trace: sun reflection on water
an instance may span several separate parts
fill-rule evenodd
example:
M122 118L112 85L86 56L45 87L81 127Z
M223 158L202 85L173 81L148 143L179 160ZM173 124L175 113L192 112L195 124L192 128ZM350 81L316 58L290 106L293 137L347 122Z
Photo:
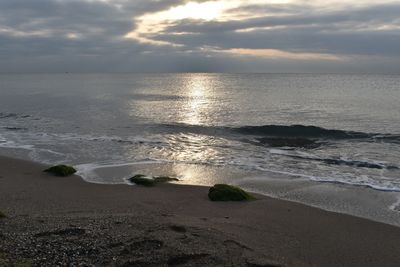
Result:
M188 124L196 124L194 125L203 124L209 120L213 110L212 101L214 89L213 86L213 79L206 75L198 74L194 74L189 76L185 83L184 90L186 93L187 98L187 102L185 106L181 109L182 114L182 122Z
M192 125L211 125L218 109L218 104L215 100L218 87L218 78L208 74L191 74L184 77L182 81L182 86L180 89L180 95L183 95L185 100L182 106L177 107L178 117L181 123ZM221 138L213 137L200 133L183 133L172 134L167 138L171 148L166 152L168 158L172 158L177 162L183 163L188 162L195 162L199 164L206 164L211 161L217 164L223 161L220 151L216 148L224 142ZM180 169L178 173L183 173L188 181L201 184L203 178L199 177L198 168L193 167L185 170Z
M221 83L218 75L208 74L183 74L176 76L176 80L173 87L163 83L162 76L159 83L160 87L156 88L148 88L139 92L133 92L129 104L131 116L143 118L143 120L151 120L159 128L160 132L157 138L161 139L162 145L146 146L143 151L150 150L146 153L150 158L166 160L172 163L179 163L185 166L189 163L195 163L200 165L207 164L211 162L215 165L220 165L226 160L222 155L227 152L223 149L228 146L226 139L215 136L210 136L201 131L195 129L203 129L200 127L213 125L221 110L221 105L226 105L218 95L221 91ZM184 175L187 182L201 184L201 178L197 168L192 167L190 170L179 169L179 173ZM137 153L137 150L141 148L137 148L131 153ZM186 124L183 127L178 124Z

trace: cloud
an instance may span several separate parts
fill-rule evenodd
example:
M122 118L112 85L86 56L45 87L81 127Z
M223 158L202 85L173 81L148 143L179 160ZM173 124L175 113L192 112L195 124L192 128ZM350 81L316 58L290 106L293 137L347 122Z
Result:
M232 71L299 72L326 71L369 72L373 71L396 72L400 67L400 2L348 1L344 0L333 2L295 0L291 1L236 0L200 1L196 5L187 0L34 0L1 0L0 5L0 72L67 71L104 72L123 71ZM212 6L214 11L207 12Z
M290 10L293 14L267 16L231 21L210 21L186 20L175 23L156 36L157 40L162 40L192 47L205 45L230 49L235 48L252 49L282 49L291 51L312 52L320 52L336 54L340 53L345 54L400 55L400 50L396 48L400 46L400 20L398 16L400 12L400 3L366 7L355 9L338 10L325 12L321 12L317 10L308 10L307 15L299 5L280 5L279 11ZM264 8L270 10L269 6Z

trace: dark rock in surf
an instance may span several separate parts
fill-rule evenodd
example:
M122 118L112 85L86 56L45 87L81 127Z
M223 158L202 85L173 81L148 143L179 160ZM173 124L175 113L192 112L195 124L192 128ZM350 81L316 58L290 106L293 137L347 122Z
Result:
M209 190L208 196L211 201L244 201L253 200L255 199L252 195L241 189L237 187L225 184L217 184L212 187Z
M133 183L137 185L147 186L148 187L155 186L156 183L154 179L150 177L145 177L147 176L139 174L127 179L132 183Z
M51 167L45 170L44 171L52 174L56 176L60 176L64 177L65 176L69 176L75 173L76 173L76 168L75 170L72 166L64 165L58 165Z
M166 183L176 181L180 181L176 178L165 176L160 176L150 177L140 174L138 174L128 179L130 182L135 184L149 187L154 186L159 183Z
M154 179L156 183L165 183L170 182L179 181L179 179L167 176L156 176L152 178Z

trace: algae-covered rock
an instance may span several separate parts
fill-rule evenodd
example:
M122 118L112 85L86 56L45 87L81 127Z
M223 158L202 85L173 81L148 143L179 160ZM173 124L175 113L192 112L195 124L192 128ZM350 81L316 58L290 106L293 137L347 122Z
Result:
M176 178L165 176L155 176L154 179L156 182L157 183L165 183L169 182L180 181Z
M157 184L162 183L166 183L174 181L180 181L176 178L165 176L155 176L153 177L140 174L139 174L129 178L129 181L138 185L149 186L154 186Z
M241 189L235 186L233 186L225 184L217 184L212 187L209 190L208 196L211 201L242 201L253 200L255 199L252 195Z
M139 174L134 176L128 179L131 183L135 183L137 185L141 185L150 187L151 186L155 186L156 182L152 177L148 177L144 175Z
M68 176L73 174L77 172L76 171L72 166L62 165L58 165L51 167L43 171L46 172L51 173L57 176Z
M7 216L2 212L0 210L0 219L4 218Z

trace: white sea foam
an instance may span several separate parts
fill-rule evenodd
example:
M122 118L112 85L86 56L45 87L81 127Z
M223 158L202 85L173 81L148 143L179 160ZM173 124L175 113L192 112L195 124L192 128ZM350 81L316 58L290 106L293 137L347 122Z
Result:
M255 170L274 173L321 182L339 183L358 186L364 186L383 191L400 191L400 184L395 182L393 177L385 177L382 173L378 179L369 177L368 175L354 175L347 177L341 173L336 174L332 172L330 176L317 175L300 172L292 169L288 169L284 166L279 166L272 168L271 164L268 164L268 160L256 162L250 157L244 157L238 153L239 158L233 159L210 159L198 160L190 159L180 160L164 158L155 158L150 160L134 159L128 162L119 162L118 158L113 162L86 164L78 165L79 174L86 180L92 182L106 183L108 181L100 179L96 173L96 169L107 168L112 168L159 162L170 163L195 164L218 166L227 166L236 167L250 171ZM18 133L7 133L13 140L8 139L4 135L0 135L0 147L7 148L25 149L30 151L29 155L32 160L48 164L70 161L75 161L74 156L47 148L39 148L27 143L36 141L43 145L47 143L55 143L61 140L90 142L92 141L123 142L133 142L145 145L156 142L160 143L161 138L157 136L154 138L132 137L122 138L116 135L103 135L81 134L70 133L58 134L52 134L43 132L33 133ZM311 153L297 150L269 149L268 153L274 155L291 156L309 159L319 159L319 157ZM387 162L382 161L366 159L364 161L382 165ZM348 157L342 156L340 159L345 162L352 162Z
M287 176L298 177L305 178L312 181L321 182L325 182L343 184L357 186L363 186L371 188L377 190L381 191L396 192L400 192L400 183L396 184L393 183L393 178L383 177L382 181L377 182L377 181L370 178L366 176L356 178L352 177L347 179L343 176L337 177L326 177L309 175L300 173L285 171L263 168L264 167L259 167L256 169L266 172L281 174Z
M397 198L397 202L396 200L392 205L390 205L389 209L397 212L400 212L400 196L398 196Z
M97 183L103 183L107 184L107 181L102 181L96 173L96 170L99 170L109 168L127 167L132 166L146 164L151 164L162 163L162 161L151 159L144 159L139 161L131 162L117 162L111 163L113 162L99 163L89 163L76 165L75 168L77 169L77 173L76 174L82 177L85 181ZM124 181L126 177L121 177L120 181Z
M5 148L23 149L30 150L34 149L34 147L33 145L21 144L11 140L7 140L0 137L0 147Z

